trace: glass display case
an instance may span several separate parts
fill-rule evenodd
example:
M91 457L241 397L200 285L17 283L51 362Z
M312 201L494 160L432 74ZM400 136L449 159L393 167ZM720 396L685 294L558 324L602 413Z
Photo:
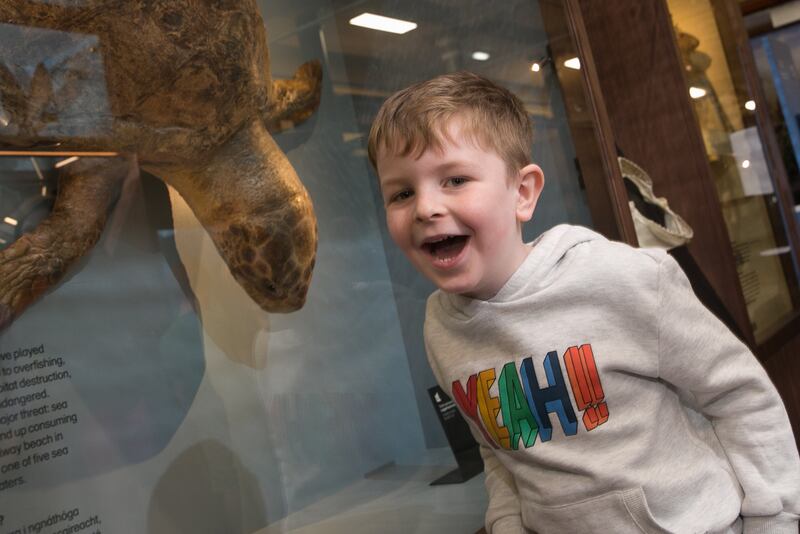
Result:
M594 227L606 201L586 196L606 177L593 166L599 152L590 100L583 98L581 63L564 6L554 1L511 0L490 5L477 1L316 0L307 2L233 0L204 7L165 1L147 3L53 2L0 4L0 370L0 528L5 532L195 532L473 532L482 527L486 496L480 476L457 486L428 485L455 463L426 392L435 383L425 358L421 329L426 298L432 289L389 242L377 182L366 156L366 136L374 113L389 94L416 81L463 68L486 75L520 95L534 127L533 157L548 179L526 239L562 221ZM411 30L398 34L354 25L354 19L365 12L410 22Z
M800 27L794 24L766 32L752 35L750 40L760 80L763 87L769 113L787 172L796 219L800 222L800 166L800 123L797 119L800 109L800 63L796 53L800 48Z
M795 224L792 206L781 202L779 174L783 172L782 163L771 156L764 140L765 130L759 120L756 101L762 101L756 95L746 73L747 66L738 52L736 41L725 11L730 7L726 2L711 0L667 0L685 73L686 86L701 133L714 183L736 262L736 267L755 341L761 344L796 315L799 306L797 253L788 234Z

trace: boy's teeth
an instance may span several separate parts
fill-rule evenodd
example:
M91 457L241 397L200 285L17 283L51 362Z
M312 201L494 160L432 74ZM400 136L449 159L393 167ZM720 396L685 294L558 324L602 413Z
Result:
M467 236L446 236L438 240L426 243L425 247L436 260L445 261L456 257L466 244Z

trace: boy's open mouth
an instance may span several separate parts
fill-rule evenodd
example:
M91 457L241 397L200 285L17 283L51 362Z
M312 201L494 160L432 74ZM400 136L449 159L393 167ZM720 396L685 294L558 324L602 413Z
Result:
M444 265L457 258L464 248L469 238L468 236L462 235L452 235L450 236L444 236L427 241L422 244L422 249L432 256L435 262Z

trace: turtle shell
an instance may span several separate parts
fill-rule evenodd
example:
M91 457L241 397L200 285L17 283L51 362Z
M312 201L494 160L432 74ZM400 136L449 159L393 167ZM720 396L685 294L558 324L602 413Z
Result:
M292 79L271 81L265 28L255 0L51 0L47 3L0 0L0 145L80 151L107 150L119 153L117 158L84 158L62 172L58 196L52 215L0 253L0 330L67 272L68 268L97 242L119 181L138 166L160 178L180 193L212 239L235 279L259 306L270 312L290 312L304 305L315 259L317 231L311 200L291 164L270 134L308 119L320 103L321 67L315 60L300 66Z
M32 147L57 145L62 149L101 149L138 153L141 163L176 163L201 159L231 136L250 115L264 114L270 103L271 82L265 28L255 0L93 0L67 5L0 0L0 67L0 104L6 120L0 120L0 141L5 145Z

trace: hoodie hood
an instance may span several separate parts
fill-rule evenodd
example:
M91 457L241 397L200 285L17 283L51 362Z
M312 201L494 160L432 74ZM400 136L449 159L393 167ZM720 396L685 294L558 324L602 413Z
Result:
M542 234L534 241L528 244L532 250L517 270L495 296L485 301L445 292L438 290L431 295L429 304L436 302L452 314L471 316L484 306L512 301L522 292L531 294L546 286L557 277L560 265L572 249L584 243L599 240L607 240L603 236L584 227L562 224L551 229Z

